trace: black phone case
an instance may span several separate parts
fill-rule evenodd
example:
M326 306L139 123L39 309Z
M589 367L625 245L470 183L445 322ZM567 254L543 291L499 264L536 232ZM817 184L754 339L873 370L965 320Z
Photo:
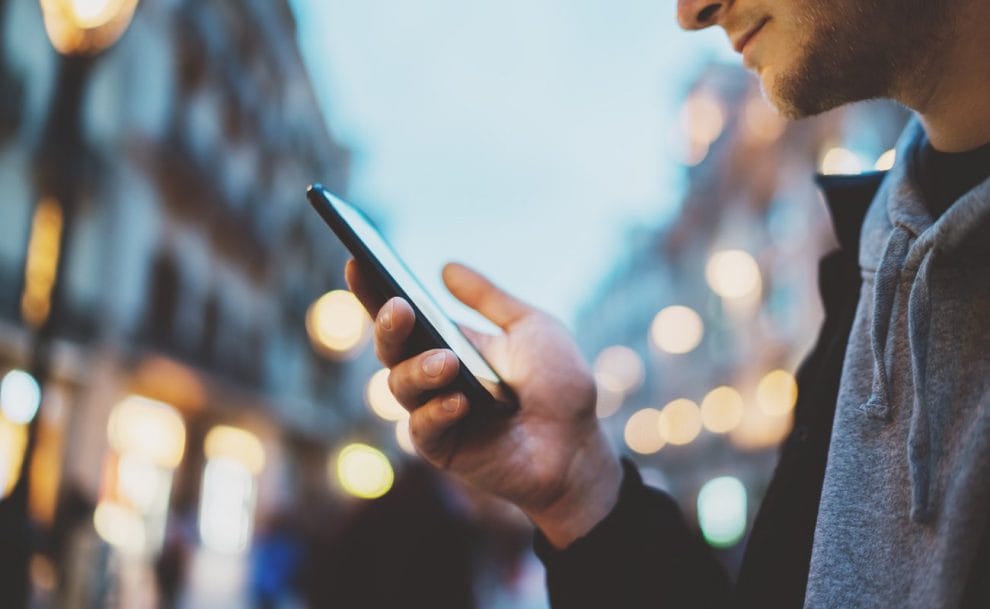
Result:
M307 190L307 197L311 205L363 268L374 273L370 278L383 300L398 296L406 300L414 310L416 322L407 344L405 356L410 357L430 349L438 348L451 349L447 343L400 286L349 225L335 210L323 193L328 193L321 184L313 184ZM445 393L462 392L468 399L471 406L468 418L476 420L481 418L504 417L518 411L518 402L512 390L503 382L499 382L497 390L502 396L496 397L460 362L458 375L450 385L432 392L428 397Z

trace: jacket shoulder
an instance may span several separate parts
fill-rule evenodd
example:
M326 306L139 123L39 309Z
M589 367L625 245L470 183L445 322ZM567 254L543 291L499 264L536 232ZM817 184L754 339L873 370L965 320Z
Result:
M795 409L793 430L782 447L779 461L753 526L737 582L736 599L738 607L803 607L814 534L845 350L858 304L861 281L858 264L859 237L865 215L884 178L883 172L854 176L818 176L817 182L822 189L840 248L822 258L818 270L818 281L825 317L815 345L798 370L797 376L799 397Z
M867 210L878 192L887 173L883 172L869 172L855 175L817 175L815 181L823 194L837 240L841 249L852 254L854 260L858 255L860 233Z

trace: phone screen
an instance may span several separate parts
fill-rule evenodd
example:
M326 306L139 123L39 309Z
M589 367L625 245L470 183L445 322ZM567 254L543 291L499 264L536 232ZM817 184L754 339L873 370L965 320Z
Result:
M377 229L356 208L320 188L321 194L368 249L405 293L407 297L439 334L472 375L497 387L502 381L499 377L441 307L433 296L412 273L385 240Z

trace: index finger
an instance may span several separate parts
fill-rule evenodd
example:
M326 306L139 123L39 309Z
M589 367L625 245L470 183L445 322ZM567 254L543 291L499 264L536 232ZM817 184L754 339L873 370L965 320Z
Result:
M345 281L350 289L368 312L372 319L376 318L380 309L383 305L385 300L372 286L366 278L366 273L362 271L359 263L355 259L351 259L346 262L344 270Z
M505 331L525 316L533 312L533 308L503 290L479 273L461 264L451 263L445 266L442 272L443 279L452 295L469 307L476 310Z

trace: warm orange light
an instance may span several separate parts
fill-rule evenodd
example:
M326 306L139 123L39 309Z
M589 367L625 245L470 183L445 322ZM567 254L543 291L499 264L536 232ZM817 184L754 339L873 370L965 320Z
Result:
M162 356L152 356L142 360L135 370L132 376L131 388L133 392L173 405L185 411L197 411L205 407L208 399L207 389L202 379L194 370L179 362Z
M825 175L849 175L861 173L865 168L863 160L855 153L843 147L834 147L827 150L822 157L820 165L820 172Z
M107 500L98 503L93 515L94 528L103 540L124 552L131 554L138 554L145 550L147 542L147 531L141 515L132 508Z
M42 411L35 448L31 462L30 474L31 478L29 501L30 512L34 519L42 523L51 524L54 519L59 487L62 475L63 445L65 420L64 411L64 397L61 391L50 385L45 397L45 407Z
M615 345L605 349L599 354L594 363L594 375L599 386L614 393L625 394L632 392L639 388L645 379L645 367L642 359L637 352L627 346Z
M896 162L897 155L896 153L896 149L889 149L882 154L875 162L874 168L879 171L886 171L892 169Z
M130 23L138 0L40 0L46 31L52 44L58 52L68 55L73 54L93 54L105 49L114 44L122 35Z
M784 370L774 370L762 378L757 388L757 402L761 410L766 414L772 416L781 416L790 413L796 403L798 394L798 387L795 378L788 372Z
M628 419L624 432L624 438L628 447L639 454L650 454L655 453L662 449L667 443L665 425L659 410L652 408L645 408L636 412Z
M337 359L353 357L366 341L370 334L370 325L367 314L361 304L353 294L345 290L334 290L322 296L311 305L306 316L306 328L313 344L326 356Z
M762 285L760 269L752 255L742 250L723 250L712 254L706 266L706 278L712 290L721 297L728 299L739 299L749 297L758 292Z
M142 458L161 467L171 469L178 466L184 453L185 437L185 426L181 417L175 409L164 403L140 396L133 395L126 398L115 407L111 414L107 429L109 443L118 453Z
M259 439L253 433L231 426L219 425L212 428L207 435L204 442L204 453L208 459L225 457L238 462L247 468L253 475L257 475L263 470L265 461L265 451Z
M677 399L666 405L661 412L659 426L666 432L666 441L673 445L685 445L693 441L700 433L702 427L701 414L697 405L692 401L685 399Z
M0 414L0 499L4 498L12 491L18 480L27 442L27 425L13 423Z
M785 438L791 427L791 416L768 416L759 407L747 407L739 425L729 433L730 440L735 447L745 450L759 450L776 447Z
M701 404L701 418L705 429L714 433L726 433L738 426L743 416L744 404L742 396L733 388L725 386L714 389L706 395Z
M33 328L40 327L47 319L50 313L52 291L55 285L63 224L63 214L61 206L54 198L46 197L39 202L32 223L25 270L25 284L21 299L21 312L26 323Z
M651 324L650 335L653 342L660 350L673 354L683 354L693 351L700 343L704 334L704 324L701 318L692 308L676 305L664 308L656 316Z

